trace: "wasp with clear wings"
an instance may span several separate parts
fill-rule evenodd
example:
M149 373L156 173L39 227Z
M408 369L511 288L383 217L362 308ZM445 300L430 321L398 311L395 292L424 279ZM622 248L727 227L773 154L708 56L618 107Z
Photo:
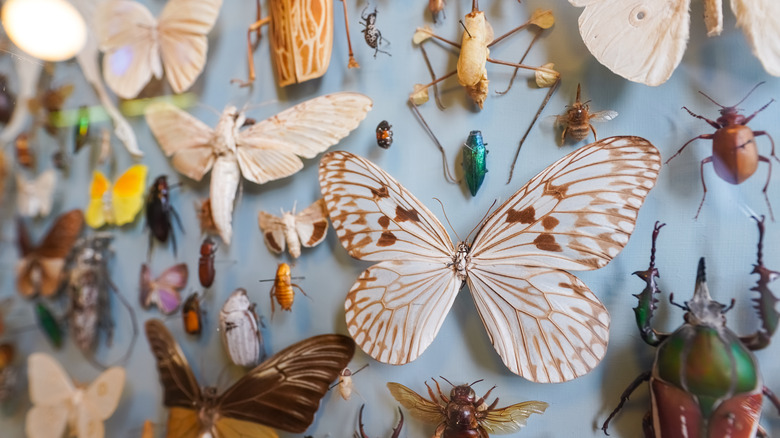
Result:
M320 185L334 229L347 252L357 259L379 262L364 271L347 295L345 307L348 330L362 349L380 362L402 365L416 359L433 341L464 282L468 282L475 303L493 345L507 367L516 374L536 382L560 382L576 378L592 370L604 356L608 340L609 315L605 307L580 279L565 270L591 270L603 267L621 251L633 231L641 204L655 183L660 167L660 155L654 146L638 136L610 137L583 147L558 160L528 182L485 220L473 242L454 245L445 229L432 213L397 181L370 161L346 152L326 153L320 164Z

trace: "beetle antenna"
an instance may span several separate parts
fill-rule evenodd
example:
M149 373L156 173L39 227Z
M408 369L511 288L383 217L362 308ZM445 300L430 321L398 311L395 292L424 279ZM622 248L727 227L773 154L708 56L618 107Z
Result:
M433 199L437 201L440 205L446 221L460 243L462 241L461 240L454 228L451 224L446 213L446 211L443 205L443 204L438 198L434 197Z
M471 38L473 38L469 31L465 25L462 20L459 20L460 24L461 24L465 31L469 36Z
M757 83L747 94L745 97L736 104L733 106L736 107L746 100L758 87L765 83L765 81L764 81Z
M448 383L452 386L454 387L457 386L452 383L447 379L442 376L439 377Z
M717 102L709 96L703 92L701 91L698 92L705 97L713 103L721 108L725 108L723 109L727 108Z
M690 310L687 305L687 302L684 302L686 303L682 305L674 301L673 298L674 294L672 293L671 292L669 299L670 303L675 306L680 308L686 312Z
M477 380L468 385L470 387L476 384L477 383L484 381L484 379L481 379Z

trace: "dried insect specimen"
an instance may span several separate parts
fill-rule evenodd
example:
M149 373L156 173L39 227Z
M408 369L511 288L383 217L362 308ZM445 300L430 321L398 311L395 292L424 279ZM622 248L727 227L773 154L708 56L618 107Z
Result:
M339 394L345 401L349 400L354 389L352 379L352 377L364 369L369 365L367 364L353 372L349 368L345 368L339 375L339 382L329 388L332 389L338 386Z
M327 214L324 201L320 199L296 215L294 207L292 212L283 212L281 217L275 216L265 212L260 212L258 216L258 224L263 234L266 245L273 252L279 254L283 252L286 244L290 255L294 258L298 258L301 253L301 245L305 247L312 247L317 245L325 239L328 227Z
M180 290L186 287L188 277L188 270L186 264L182 263L173 266L167 269L156 279L152 279L150 270L148 264L142 264L140 278L140 292L139 297L141 305L146 309L150 308L152 304L156 305L165 316L171 314L178 310L181 300Z
M199 280L202 287L207 288L211 287L214 281L216 272L214 264L214 257L218 247L217 243L210 237L206 237L202 243L199 251L198 270Z
M361 24L365 27L361 31L364 35L365 40L367 45L375 50L374 58L376 58L377 53L381 52L391 56L389 52L380 49L379 46L385 43L389 44L389 41L383 38L379 30L376 26L377 11L374 7L374 11L368 14L364 14L367 8L366 6L361 14Z
M272 319L275 310L274 297L282 310L291 311L294 300L294 288L297 288L304 296L308 296L299 285L292 283L292 279L300 279L303 277L291 277L291 267L286 263L279 263L270 294L272 310ZM264 282L269 280L260 280Z
M376 131L376 135L377 145L384 149L388 149L392 145L393 139L393 135L392 126L386 120L382 120L377 126Z
M102 172L94 170L89 192L90 200L85 212L86 223L93 228L99 228L105 225L112 225L121 226L133 222L144 205L144 194L146 177L148 169L145 165L137 164L129 168L112 184Z
M219 320L223 344L232 362L237 365L247 367L256 365L261 358L263 347L263 340L258 328L258 319L255 309L255 304L251 303L245 289L239 288L234 291L225 303L220 311Z
M365 405L361 405L361 408L359 412L359 427L360 435L355 434L355 438L369 438L364 429L362 417L363 410ZM402 429L404 420L403 414L400 408L399 409L400 419L397 425L393 430L393 432L390 438L398 438Z
M580 97L580 84L578 84L575 103L568 107L566 111L560 115L556 116L556 126L563 128L561 135L561 145L563 145L567 134L570 138L576 142L583 140L588 136L589 131L593 131L594 139L598 141L596 131L591 122L596 122L609 121L615 118L619 114L615 111L609 110L594 112L590 111L588 103L590 101L581 102Z
M19 172L16 173L16 182L17 194L16 199L17 215L24 217L44 217L49 215L51 211L54 191L56 187L56 173L54 169L48 169L32 180L28 180Z
M168 237L171 237L174 254L176 254L176 240L173 231L173 221L175 220L180 230L184 231L178 214L170 201L170 187L167 181L167 175L161 175L156 178L147 194L145 206L146 216L146 223L150 230L149 239L149 251L151 251L153 238L163 243L167 242Z

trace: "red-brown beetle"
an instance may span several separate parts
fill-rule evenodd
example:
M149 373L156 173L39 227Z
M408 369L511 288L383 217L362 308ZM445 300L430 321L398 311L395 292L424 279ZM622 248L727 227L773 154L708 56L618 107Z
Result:
M213 283L215 275L214 256L218 247L217 243L210 237L206 237L203 242L200 248L200 252L198 273L200 284L205 288L211 287Z
M704 193L696 214L698 216L704 202L707 190L703 175L703 166L707 163L712 163L716 174L725 181L731 184L740 184L754 174L760 161L769 164L769 169L766 182L762 190L770 212L773 218L770 202L766 194L771 175L771 163L768 157L758 154L755 137L765 135L769 138L772 146L770 156L780 161L775 154L775 146L772 137L765 131L754 131L746 126L757 114L767 108L775 100L773 99L748 117L743 116L737 106L747 99L754 90L764 82L760 82L739 102L735 106L725 107L700 91L703 96L721 108L719 119L713 121L690 111L687 107L683 107L691 116L703 120L716 129L714 134L702 134L688 141L671 157L667 160L666 164L679 155L687 145L698 139L712 140L713 144L712 155L701 161L701 177Z

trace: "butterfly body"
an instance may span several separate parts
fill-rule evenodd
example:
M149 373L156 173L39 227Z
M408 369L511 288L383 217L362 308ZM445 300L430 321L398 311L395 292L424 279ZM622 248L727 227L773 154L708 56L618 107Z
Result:
M273 253L283 253L286 244L289 254L294 258L298 258L301 253L301 246L312 247L322 242L326 237L328 225L327 218L327 211L323 200L320 199L296 215L294 208L292 212L282 212L281 218L262 211L258 215L258 224L263 234L266 245Z
M222 334L223 345L233 363L240 366L248 367L256 365L261 358L263 347L263 340L258 328L255 306L248 298L246 290L239 288L234 291L223 306L219 314L220 330Z

